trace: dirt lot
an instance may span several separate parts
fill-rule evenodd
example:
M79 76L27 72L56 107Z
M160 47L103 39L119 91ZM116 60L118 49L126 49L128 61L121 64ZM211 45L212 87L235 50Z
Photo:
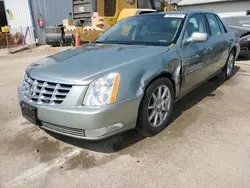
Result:
M250 184L250 101L249 97L250 89L250 61L245 60L237 61L234 78L226 82L218 78L213 79L191 93L176 104L173 121L167 129L153 138L142 139L134 130L100 142L90 142L68 138L45 132L32 125L21 117L17 99L17 87L21 80L25 67L31 63L43 57L64 49L58 48L50 48L45 46L13 55L6 55L4 50L0 51L0 166L0 187L13 188L21 188L25 187L34 188L59 188L98 187L107 188L114 187L118 188L127 187L157 187L191 188L195 187L210 188L248 188Z

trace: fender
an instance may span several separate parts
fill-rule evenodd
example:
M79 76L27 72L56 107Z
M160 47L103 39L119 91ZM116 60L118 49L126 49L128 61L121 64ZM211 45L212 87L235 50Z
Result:
M154 57L148 59L136 64L125 70L120 73L121 78L125 78L127 79L120 79L120 83L123 87L119 88L118 101L122 101L134 98L142 98L144 95L147 88L151 82L160 77L167 77L172 81L175 92L175 96L176 98L180 96L181 88L181 76L182 64L180 55L179 50L172 50L171 52L167 51Z
M180 94L181 82L181 60L176 58L166 62L163 59L162 62L161 69L157 70L158 69L149 69L145 71L141 78L141 86L139 90L138 91L137 96L144 96L144 94L147 88L150 84L151 82L160 77L167 77L172 81L174 89L175 89L175 95L176 99Z

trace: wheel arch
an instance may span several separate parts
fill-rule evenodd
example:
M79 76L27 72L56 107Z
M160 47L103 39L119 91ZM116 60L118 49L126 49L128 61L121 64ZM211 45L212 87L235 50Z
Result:
M156 80L160 78L167 78L171 81L174 91L174 96L176 96L176 86L175 82L173 78L173 76L170 72L164 71L165 72L161 72L150 78L146 83L144 89L143 87L143 91L141 99L138 110L138 115L139 113L143 99L146 92L149 86Z
M149 86L156 80L160 78L167 78L171 81L174 91L174 95L176 95L176 86L175 82L173 78L173 76L170 72L164 71L165 72L161 72L157 74L148 80L148 81L145 85L144 89L143 90L143 97L145 93Z
M140 116L139 116L143 101L145 94L147 90L153 82L161 78L165 78L169 79L173 87L174 93L174 97L176 94L176 86L175 82L173 78L173 75L169 72L163 71L165 72L161 72L152 77L147 81L149 82L146 82L144 89L143 87L143 92L141 100L139 104L138 113L136 123L137 130L138 129L140 130L141 125L138 124Z

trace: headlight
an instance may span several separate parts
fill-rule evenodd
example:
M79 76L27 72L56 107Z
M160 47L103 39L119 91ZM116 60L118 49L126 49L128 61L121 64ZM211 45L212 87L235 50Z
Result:
M117 96L120 78L119 74L117 73L111 73L92 82L88 90L84 101L84 105L93 106L97 106L109 104L112 104L116 102L116 98Z

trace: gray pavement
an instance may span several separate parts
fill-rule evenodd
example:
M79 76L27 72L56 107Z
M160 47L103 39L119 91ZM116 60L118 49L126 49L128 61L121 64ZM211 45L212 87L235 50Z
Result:
M97 187L108 188L113 187L117 188L138 187L158 187L191 188L195 187L208 188L250 188L250 100L249 96L250 90L250 61L242 59L236 63L235 74L231 80L225 82L220 78L214 78L198 88L185 97L176 104L173 116L173 121L167 129L153 138L142 139L134 130L99 142L89 142L56 135L42 131L21 117L17 99L17 87L21 80L23 72L27 65L41 58L64 49L44 46L12 55L7 55L5 50L0 50L0 158L0 188L76 188L80 187L89 188Z

